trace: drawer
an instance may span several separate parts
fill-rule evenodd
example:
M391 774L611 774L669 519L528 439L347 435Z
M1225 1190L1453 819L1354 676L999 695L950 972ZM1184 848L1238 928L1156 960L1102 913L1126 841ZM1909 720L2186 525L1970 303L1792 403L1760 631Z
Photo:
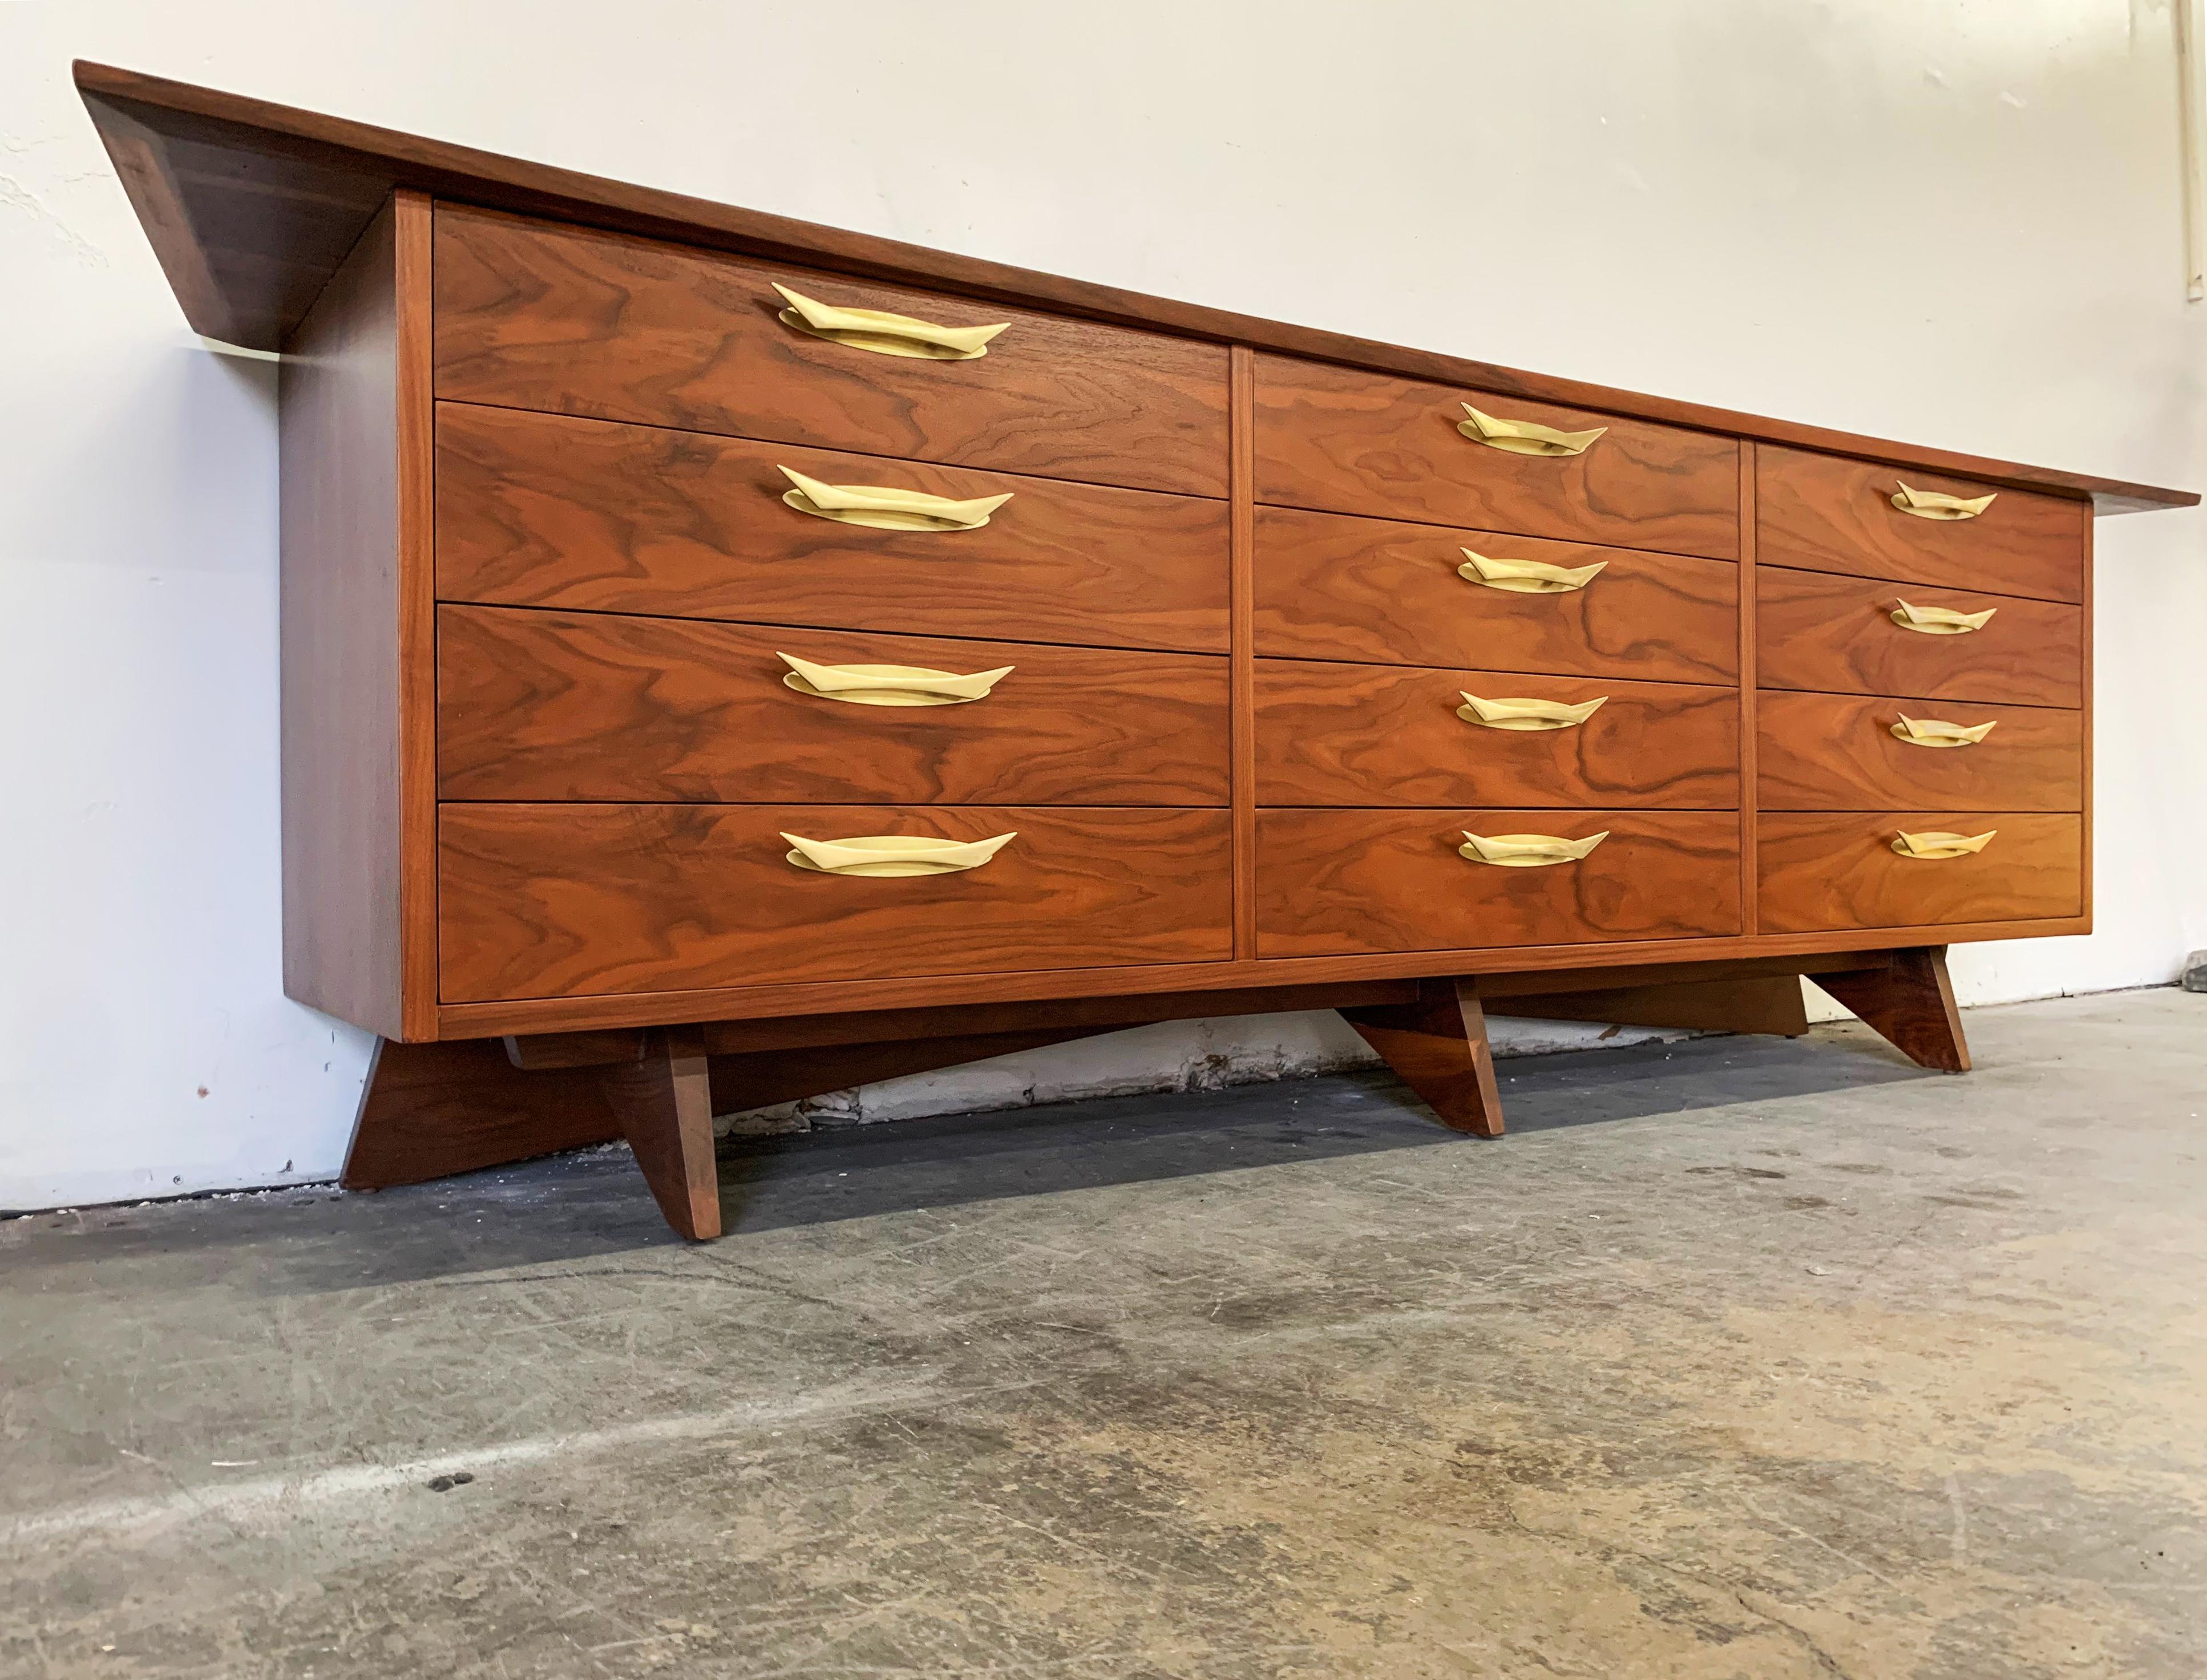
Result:
M1255 493L1261 502L1729 559L1738 556L1739 448L1732 439L1446 386L1421 383L1328 365L1261 356L1255 365ZM1492 417L1567 431L1607 428L1580 453L1557 457L1516 453L1461 434L1467 400Z
M1769 567L1758 569L1758 668L1762 686L2072 708L2081 705L2083 670L2082 611L2066 605L1950 589L1935 589ZM1992 608L1995 615L1979 629L1961 634L1925 634L1903 628L1892 616L1904 600L1918 609L1941 608L1973 614Z
M1762 445L1755 456L1758 559L1772 565L2074 602L2081 601L2088 502L1973 483L1937 475ZM1904 483L1909 490L1964 499L1994 498L1983 511L1968 517L1927 517L1894 506Z
M1259 804L1278 805L1737 807L1739 695L1732 689L1600 680L1486 671L1453 671L1259 659L1255 673L1256 787ZM1468 693L1487 701L1528 699L1574 706L1601 702L1583 721L1526 720L1558 726L1497 727L1463 718Z
M1443 666L1459 665L1672 681L1731 683L1737 679L1738 568L1732 563L1261 505L1255 511L1254 638L1259 655ZM1600 569L1581 586L1535 594L1462 576L1468 550L1492 562L1528 561L1541 568Z
M441 995L446 1002L575 996L684 989L1224 960L1230 956L1229 819L1226 811L1002 807L485 804L444 804L438 817ZM819 842L892 834L968 842L1014 834L985 864L954 872L885 878L831 874L792 865L787 833Z
M1759 924L1766 934L2078 917L2082 906L2082 818L2072 814L1956 812L1771 813L1758 822ZM1980 852L1945 858L1908 858L1894 852L1892 843L1899 832L1980 835L1990 829L1995 836Z
M439 610L439 788L444 799L1223 805L1229 796L1229 683L1223 658L703 623L602 614L446 605ZM894 697L938 703L860 703L793 690L784 652L816 666L882 665L968 676L1012 667L977 700L906 691Z
M1258 955L1269 958L1524 946L1738 934L1741 930L1737 817L1733 814L1644 811L1275 810L1257 814ZM1473 862L1459 855L1468 831L1485 836L1534 834L1578 840L1606 831L1607 837L1581 861L1521 868Z
M1217 501L838 454L658 428L445 404L437 414L436 587L442 599L938 634L981 634L1093 645L1227 650L1229 536L1226 505ZM824 483L894 487L957 499L1010 494L978 529L899 531L810 516L786 505L784 464Z
M1056 477L1213 496L1227 493L1228 350L1223 347L618 235L439 205L433 238L435 391L439 397ZM778 283L826 306L882 312L953 327L1006 323L978 357L948 360L881 353L786 325Z
M1767 810L1871 810L1931 807L1971 810L2075 811L2082 809L2083 763L2080 711L1770 691L1757 697L1760 807ZM1930 730L1929 746L1894 736L1905 716L1917 722L1994 727L1975 744L1936 744L1953 737Z

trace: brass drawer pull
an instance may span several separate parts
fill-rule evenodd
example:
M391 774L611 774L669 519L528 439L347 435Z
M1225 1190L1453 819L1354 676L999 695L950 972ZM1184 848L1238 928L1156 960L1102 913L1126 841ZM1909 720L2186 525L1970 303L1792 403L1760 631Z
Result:
M856 664L822 666L781 652L780 656L792 668L783 679L784 685L800 694L848 703L897 707L937 706L968 703L986 698L996 683L1016 668L1009 666L968 675L895 665Z
M1012 499L1012 493L959 501L915 491L889 487L846 485L832 487L783 466L777 467L795 487L781 495L783 503L800 512L849 524L892 530L946 532L978 529L987 524L993 511Z
M1468 418L1457 423L1457 430L1464 436L1494 448L1522 455L1545 457L1578 456L1606 432L1606 426L1578 432L1566 432L1533 422L1502 419L1485 414L1466 401L1461 404Z
M1582 590L1608 562L1598 561L1584 567L1567 568L1534 560L1483 556L1468 548L1461 548L1468 563L1457 568L1459 575L1484 587L1516 593L1552 594Z
M1537 699L1520 698L1486 699L1460 691L1467 705L1458 708L1456 715L1468 722L1493 729L1519 732L1552 731L1575 727L1583 723L1606 702L1606 696L1576 704Z
M878 354L921 359L966 360L985 356L988 344L1008 327L1009 322L968 327L948 327L894 314L823 304L775 282L775 289L789 306L778 315L783 324L820 338Z
M1980 852L1999 831L1995 829L1971 837L1949 832L1934 831L1917 833L1898 832L1891 843L1892 850L1904 858L1934 860L1955 858Z
M1477 863L1514 868L1541 867L1585 859L1609 834L1606 830L1580 840L1536 834L1480 836L1463 830L1466 844L1457 848L1460 855Z
M1903 714L1890 727L1890 733L1899 741L1916 746L1940 749L1962 748L1981 743L1997 725L1997 720L1976 726L1963 726L1942 720L1912 719Z
M1897 480L1898 490L1890 499L1893 505L1903 513L1926 519L1940 521L1957 521L1980 517L1995 499L1998 493L1992 493L1976 499L1963 499L1942 493L1916 490Z
M1889 615L1893 622L1905 630L1922 634L1946 636L1965 634L1983 628L1999 609L1992 607L1972 614L1938 607L1917 607L1897 598L1896 608Z
M836 840L816 840L786 833L780 836L792 846L785 860L798 868L830 874L860 876L900 877L946 873L977 868L987 863L1017 834L1014 831L982 840L964 843L920 836L861 836Z

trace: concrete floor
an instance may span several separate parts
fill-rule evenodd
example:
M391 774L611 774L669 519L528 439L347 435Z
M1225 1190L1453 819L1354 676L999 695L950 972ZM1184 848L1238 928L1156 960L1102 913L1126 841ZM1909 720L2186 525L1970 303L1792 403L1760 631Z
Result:
M1355 1077L757 1141L722 1157L733 1235L695 1249L670 1238L619 1151L371 1198L307 1192L21 1219L0 1231L0 1671L10 1676L1093 1676L1926 1677L2198 1676L2207 1671L2207 1000L2168 989L1973 1012L1974 1077L1923 1075L1852 1025L1794 1043L1724 1040L1506 1063L1513 1139L1492 1145L1446 1135L1396 1085Z

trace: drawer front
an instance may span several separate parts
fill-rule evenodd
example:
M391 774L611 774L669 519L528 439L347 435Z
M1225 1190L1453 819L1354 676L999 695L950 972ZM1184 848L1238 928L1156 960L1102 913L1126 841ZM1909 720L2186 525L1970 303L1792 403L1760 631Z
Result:
M651 427L445 404L437 417L437 589L442 599L925 633L981 634L1093 645L1226 651L1229 522L1223 502L851 456ZM810 516L786 504L783 464L824 483L887 486L957 499L1011 494L978 529L897 531Z
M2073 814L1951 812L1771 813L1758 822L1759 924L1767 934L2076 917L2082 912L2082 818ZM1982 852L1947 858L1907 858L1894 852L1891 844L1899 832L1974 835L1995 831Z
M1932 807L1972 810L2076 811L2082 809L2081 714L2077 710L1890 699L1770 691L1757 697L1760 806L1765 810L1872 810ZM1993 728L1975 744L1927 744L1895 736L1904 720ZM1947 737L1918 729L1935 743Z
M1320 364L1260 356L1256 363L1255 416L1256 493L1261 502L1727 559L1738 557L1738 447L1732 439L1645 422ZM1607 427L1581 454L1530 457L1491 445L1461 434L1467 400L1492 417L1570 431Z
M2055 603L1946 589L1935 589L1776 568L1758 571L1758 661L1761 685L1768 687L2072 708L2081 704L2083 657L2081 609ZM1919 608L1941 607L1973 614L1991 608L1995 614L1981 629L1953 635L1925 634L1903 628L1892 616L1903 600Z
M1259 956L1274 958L1736 935L1741 930L1737 818L1728 813L1620 811L1275 810L1258 813L1257 904ZM1485 836L1534 834L1580 840L1606 830L1609 835L1582 861L1524 868L1474 863L1458 854L1468 831Z
M1228 386L1226 348L607 233L441 205L436 212L434 255L435 389L440 397L1014 472L1214 496L1226 493ZM977 358L942 361L878 353L787 326L776 283L834 308L881 311L953 327L1008 323Z
M1735 690L1478 671L1451 671L1259 659L1255 673L1256 785L1259 804L1282 805L1737 807L1739 697ZM1582 722L1535 729L1496 726L1463 718L1468 693L1489 702L1526 699L1575 706L1601 702Z
M1737 566L1732 563L1282 508L1259 507L1255 516L1254 644L1259 655L1443 666L1473 664L1508 669L1698 683L1732 683L1737 677ZM1581 586L1553 593L1528 593L1463 577L1467 549L1492 561L1524 560L1564 570L1601 568Z
M2085 527L2091 510L2084 501L1992 487L1901 469L1763 445L1756 451L1758 557L1765 564L2076 602L2082 599ZM1909 490L1965 499L1994 497L1982 512L1968 517L1926 517L1893 505L1905 484Z
M1229 690L1226 661L1215 657L798 630L507 608L446 606L439 613L439 780L444 799L1223 805L1229 794ZM785 652L816 666L886 665L967 676L1011 667L978 700L919 705L859 703L794 691Z
M975 807L446 804L440 810L440 975L444 1001L499 1001L761 984L1224 960L1229 956L1229 820L1226 811ZM897 878L840 876L791 865L786 833L817 841L888 834L972 842L1012 832L1016 836L978 869Z

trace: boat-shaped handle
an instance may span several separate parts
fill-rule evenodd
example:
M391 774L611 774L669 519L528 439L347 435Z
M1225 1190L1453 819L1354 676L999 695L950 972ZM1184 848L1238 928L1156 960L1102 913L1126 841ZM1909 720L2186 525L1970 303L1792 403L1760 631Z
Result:
M987 863L1017 834L1014 831L981 840L960 842L925 836L861 836L834 840L812 840L784 832L781 837L791 845L785 860L795 867L818 872L852 876L900 877L947 873L977 868Z
M1459 576L1488 589L1519 593L1558 594L1583 589L1608 563L1601 560L1582 567L1569 568L1530 559L1485 556L1466 547L1461 549L1467 561L1457 568Z
M1938 860L1956 858L1981 852L1997 833L1996 829L1971 837L1946 831L1897 832L1890 845L1893 851L1902 857L1917 859Z
M1540 867L1583 860L1609 835L1606 830L1579 840L1539 834L1516 834L1482 836L1463 830L1466 843L1457 849L1461 856L1476 863L1516 868Z
M792 668L783 678L784 685L800 694L846 703L902 707L950 705L972 702L987 697L996 683L1016 668L1009 666L967 675L897 665L859 664L821 665L784 653L777 655Z
M1921 634L1947 636L1966 634L1983 628L1999 609L1991 607L1972 614L1940 607L1917 607L1896 597L1896 607L1889 615L1893 622L1905 630Z
M1914 719L1902 714L1890 727L1890 733L1896 738L1911 745L1938 749L1953 749L1971 746L1982 742L1997 725L1997 720L1974 726L1965 726L1940 720Z
M774 287L787 306L778 316L782 324L819 338L878 354L934 360L968 360L986 355L988 344L1011 325L1006 322L966 327L947 326L892 313L827 305L775 282Z
M959 501L907 489L881 487L824 484L785 466L777 467L794 487L782 494L782 502L799 512L850 524L892 530L943 532L974 529L987 524L993 511L1012 499L1011 493Z
M1957 521L1980 517L1997 497L1995 492L1977 499L1964 499L1942 493L1917 490L1896 479L1897 491L1889 498L1893 505L1902 513L1922 518L1938 521Z
M1463 436L1493 448L1522 455L1545 457L1578 456L1606 433L1607 427L1570 433L1530 421L1510 420L1487 415L1468 402L1462 403L1468 418L1456 425Z
M1583 723L1606 702L1606 695L1584 702L1570 703L1534 698L1486 699L1461 691L1465 705L1457 708L1457 717L1483 727L1516 732L1552 731L1575 727Z

